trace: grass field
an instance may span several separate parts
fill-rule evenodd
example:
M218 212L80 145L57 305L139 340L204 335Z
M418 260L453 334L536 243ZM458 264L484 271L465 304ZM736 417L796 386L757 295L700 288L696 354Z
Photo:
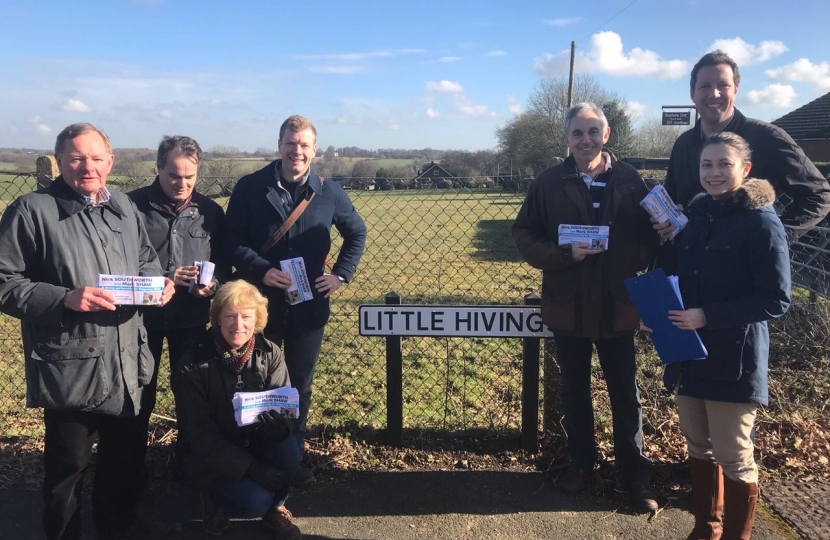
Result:
M357 314L360 304L382 304L388 291L401 293L404 304L520 304L527 293L540 291L541 274L520 261L510 240L509 229L524 196L491 191L351 191L354 204L367 223L369 234L367 249L354 281L336 293L315 380L310 424L348 430L356 426L385 427L386 408L385 339L359 336ZM404 338L404 425L408 427L516 429L521 422L521 340L513 339L412 338ZM812 303L799 290L793 295L798 305L772 327L770 405L759 418L758 443L763 461L791 471L810 468L792 457L800 447L825 444L807 437L800 427L812 432L830 405L830 329L830 307L826 302ZM671 461L684 460L683 440L677 425L673 398L665 393L661 380L662 369L647 337L638 338L644 425L650 455ZM40 435L39 411L26 410L22 355L18 322L0 315L0 435ZM610 408L599 368L594 365L594 399L600 445L611 448ZM168 386L167 361L163 361L157 414L174 417L173 401ZM341 243L336 234L331 259Z

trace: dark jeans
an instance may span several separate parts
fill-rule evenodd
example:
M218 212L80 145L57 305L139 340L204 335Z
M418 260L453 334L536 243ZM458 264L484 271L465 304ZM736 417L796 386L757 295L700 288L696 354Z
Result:
M311 402L313 377L320 351L324 333L324 327L311 330L307 330L297 327L289 316L283 325L269 323L264 332L265 337L279 346L283 352L290 379L292 386L298 390L300 402L298 429L295 435L296 440L302 453L304 440L306 435L308 414Z
M92 498L93 520L100 531L113 531L127 527L136 517L137 492L136 487L139 468L143 458L147 437L146 424L138 417L118 417L85 412L44 409L45 430L43 499L44 503L43 523L47 540L75 540L81 537L80 510L84 471L90 463L93 444L98 439Z
M555 335L554 339L562 378L561 394L564 414L564 424L568 439L568 451L572 465L584 471L590 471L596 463L596 443L591 388L591 364L593 345L596 349L611 402L615 458L623 480L629 483L640 478L651 479L651 461L643 454L642 409L636 378L635 349L633 335L594 341L586 338Z
M167 339L167 344L171 378L170 383L171 391L173 386L173 373L177 366L177 362L185 351L188 345L204 336L205 326L187 328L177 329L159 329L147 328L148 345L155 362L155 368L150 384L143 389L142 404L139 416L144 420L145 430L149 429L149 422L156 403L157 393L157 384L164 340ZM181 431L176 443L176 452L179 459L187 452L187 443L181 437ZM146 455L146 443L144 452Z
M289 438L280 443L264 443L262 447L251 446L250 450L254 457L264 463L281 471L286 479L284 487L276 493L269 491L252 480L245 478L238 480L226 478L219 478L210 486L209 493L214 503L223 508L230 517L249 519L263 516L269 509L284 505L290 490L290 479L294 476L300 461L301 453L293 438Z

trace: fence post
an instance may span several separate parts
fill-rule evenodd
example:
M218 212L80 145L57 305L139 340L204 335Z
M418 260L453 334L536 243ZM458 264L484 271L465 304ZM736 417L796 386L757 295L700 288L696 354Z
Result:
M402 368L401 336L387 336L386 343L387 403L387 444L398 447L402 445L403 414ZM385 298L385 305L401 305L401 295L393 291L387 294Z
M565 434L561 424L562 414L560 409L561 379L561 373L554 354L555 348L554 340L551 338L545 339L543 370L543 409L542 428L544 432L558 434Z
M539 382L540 348L541 338L525 338L523 340L522 396L522 447L526 452L534 453L538 451L539 398ZM532 293L525 296L525 305L541 306L541 298L537 295Z
M36 173L38 189L44 187L48 187L54 179L58 177L59 173L55 157L51 155L44 155L38 157L36 161Z

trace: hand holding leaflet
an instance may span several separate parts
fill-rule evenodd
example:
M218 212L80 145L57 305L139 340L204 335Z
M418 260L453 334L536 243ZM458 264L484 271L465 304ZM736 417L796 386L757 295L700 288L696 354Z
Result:
M684 310L680 294L676 276L667 276L663 270L658 268L625 281L629 296L636 307L644 324L652 329L651 338L663 364L705 358L708 354L696 331L678 329L667 316L670 310Z

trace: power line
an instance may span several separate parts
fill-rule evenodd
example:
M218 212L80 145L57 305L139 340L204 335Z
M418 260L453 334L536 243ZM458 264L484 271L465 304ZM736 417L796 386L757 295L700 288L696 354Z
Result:
M602 28L612 20L621 14L638 1L639 0L632 0L631 2L600 25L592 31L587 35L577 41L580 42L589 37Z

